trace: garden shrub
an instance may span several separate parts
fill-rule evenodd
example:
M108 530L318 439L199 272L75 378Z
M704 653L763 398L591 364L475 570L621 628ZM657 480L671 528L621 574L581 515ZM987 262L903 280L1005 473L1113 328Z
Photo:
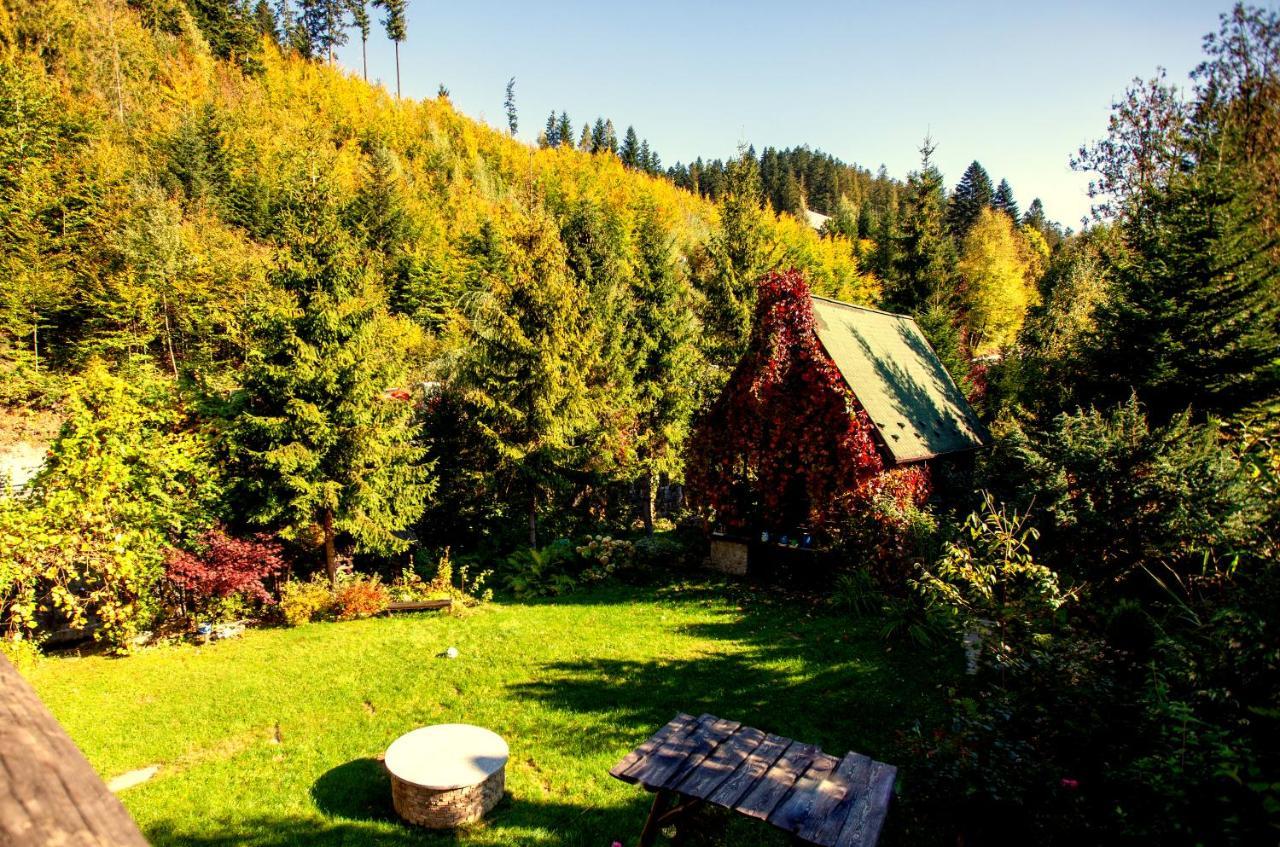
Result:
M1214 424L1194 425L1188 412L1174 418L1168 425L1152 429L1140 404L1135 398L1109 411L1090 409L1057 416L1046 430L1029 432L1020 424L1008 421L987 464L989 481L1020 506L1033 509L1046 540L1043 548L1057 571L1094 585L1123 589L1135 578L1149 585L1148 572L1166 572L1178 578L1197 578L1199 574L1220 575L1256 536L1263 515L1260 499L1251 491L1247 471L1222 442L1222 431Z
M187 416L169 381L149 367L116 374L97 363L70 382L63 429L52 446L45 467L28 486L23 499L0 497L0 624L10 635L65 626L91 629L96 638L120 649L161 613L158 589L163 583L165 555L171 543L191 541L213 523L212 511L220 492L220 479L206 435L188 428Z
M590 535L575 543L572 539L559 539L541 548L521 548L506 557L498 572L500 584L519 598L558 596L569 593L582 586L601 582L614 578L621 572L633 569L636 561L636 547L633 542L607 535Z
M340 575L337 587L333 595L333 606L337 620L344 621L370 617L382 613L388 609L391 599L387 588L376 575L350 574L352 575Z
M191 601L195 611L209 617L230 617L236 608L250 608L253 604L270 605L274 602L262 580L281 574L287 567L280 544L264 533L250 539L231 538L222 528L212 528L196 540L197 553L177 548L171 550L165 563L169 581Z
M290 580L282 586L278 608L285 622L290 626L299 626L332 615L334 608L334 594L326 576L316 575L309 580Z

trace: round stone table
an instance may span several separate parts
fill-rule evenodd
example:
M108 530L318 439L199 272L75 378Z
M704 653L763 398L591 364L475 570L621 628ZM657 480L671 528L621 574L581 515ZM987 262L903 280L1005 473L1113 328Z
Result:
M385 764L391 776L393 805L397 813L408 822L431 828L450 828L482 818L504 795L505 765L509 756L509 747L502 738L489 730L466 724L441 724L413 730L394 741L385 753Z

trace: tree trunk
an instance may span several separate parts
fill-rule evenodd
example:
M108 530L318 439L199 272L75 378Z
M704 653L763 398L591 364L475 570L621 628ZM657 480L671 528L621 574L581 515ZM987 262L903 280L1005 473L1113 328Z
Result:
M650 535L654 534L655 506L654 500L655 496L654 477L651 471L645 474L641 482L641 493L642 497L641 508L641 516L646 534Z
M178 375L178 370L176 364L176 358L172 339L172 335L169 317L169 308L167 304L167 295L162 295L163 319L168 356L175 379Z
M396 71L397 91L397 100L401 97L400 67L399 56L399 41L394 42Z
M325 555L326 572L331 584L336 586L337 568L333 511L327 508L323 514L322 519Z
M535 549L537 548L537 499L536 494L531 494L529 502L528 525L530 546Z
M367 39L362 37L362 75L365 82L367 82Z

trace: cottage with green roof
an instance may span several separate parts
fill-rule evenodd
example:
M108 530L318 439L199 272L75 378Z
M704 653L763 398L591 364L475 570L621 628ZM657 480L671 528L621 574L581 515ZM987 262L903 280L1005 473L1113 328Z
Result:
M837 538L877 497L922 503L930 491L929 462L940 457L969 452L983 446L988 433L912 317L814 296L799 273L771 274L761 281L749 347L719 396L699 422L691 441L688 478L690 493L717 530L726 535L806 546Z

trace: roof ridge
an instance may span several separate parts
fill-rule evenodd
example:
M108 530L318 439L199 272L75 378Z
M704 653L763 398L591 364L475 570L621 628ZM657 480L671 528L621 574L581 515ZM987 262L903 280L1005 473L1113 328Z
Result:
M811 299L821 300L841 307L906 319L916 321L913 316L906 314L893 312L872 307L854 304L811 293L810 295Z

